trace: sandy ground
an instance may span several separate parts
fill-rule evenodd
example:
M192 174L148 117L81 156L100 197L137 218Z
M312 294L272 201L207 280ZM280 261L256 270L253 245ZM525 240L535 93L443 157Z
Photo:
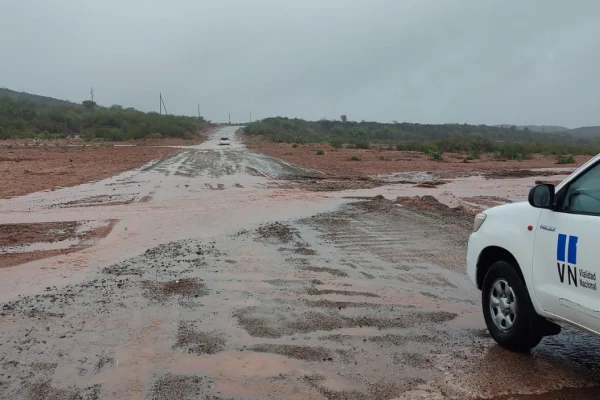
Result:
M205 142L138 169L97 182L0 201L0 254L3 258L18 246L67 246L78 226L104 226L105 221L115 221L111 233L86 249L0 269L0 399L471 399L597 399L600 392L600 340L567 327L560 335L546 339L528 356L502 351L489 337L481 315L479 294L465 278L464 259L474 208L524 199L535 179L561 180L561 175L544 171L499 179L483 175L450 177L442 184L430 184L437 177L415 170L378 178L378 186L340 190L312 190L312 186L332 183L317 171L297 167L282 160L247 151L235 138L230 149L217 146L218 136L233 135L235 128L226 128Z

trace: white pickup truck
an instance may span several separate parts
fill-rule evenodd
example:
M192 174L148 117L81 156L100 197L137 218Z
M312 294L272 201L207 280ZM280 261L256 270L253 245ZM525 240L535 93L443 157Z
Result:
M546 184L536 186L531 189L528 201L493 207L475 217L474 230L469 239L467 259L467 272L469 279L482 291L482 307L486 324L491 335L499 345L514 351L527 351L534 347L546 336L558 334L562 328L555 322L563 322L600 336L600 293L596 284L600 271L600 154L579 168L556 187Z

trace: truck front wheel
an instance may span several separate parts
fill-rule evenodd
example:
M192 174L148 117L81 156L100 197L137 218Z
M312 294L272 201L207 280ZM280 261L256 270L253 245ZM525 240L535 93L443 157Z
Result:
M513 266L506 261L497 261L489 269L484 279L482 289L482 299L483 311L487 327L491 335L500 346L513 351L526 352L541 342L542 336L533 324L539 319L532 304L525 284Z

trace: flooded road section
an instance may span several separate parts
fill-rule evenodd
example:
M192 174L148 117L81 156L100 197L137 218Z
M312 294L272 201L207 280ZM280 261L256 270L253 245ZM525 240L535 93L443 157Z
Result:
M317 174L245 150L233 135L235 128L225 128L204 144L109 180L1 201L2 227L13 223L44 224L43 239L53 244L43 249L69 248L67 231L82 232L111 225L111 231L91 247L0 269L0 399L565 399L596 399L600 397L600 341L568 327L557 337L547 338L530 355L518 355L500 349L489 337L481 316L479 294L467 281L464 272L466 245L473 217L438 202L424 211L418 204L394 201L394 196L422 194L402 185L350 192L318 192L271 188L273 180L313 177ZM232 149L219 148L218 137L231 136ZM374 196L378 191L386 195L361 200L344 198L361 194ZM34 246L32 239L11 250ZM466 182L447 183L466 190Z

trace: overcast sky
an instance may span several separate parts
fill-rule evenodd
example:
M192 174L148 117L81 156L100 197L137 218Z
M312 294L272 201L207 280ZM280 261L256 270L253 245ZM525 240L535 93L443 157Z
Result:
M252 110L253 119L279 115L312 119L337 118L343 113L353 120L404 121L426 123L445 122L539 124L569 126L600 125L600 0L162 0L0 0L0 86L79 102L89 97L90 86L94 86L96 102L103 105L121 104L147 111L158 110L158 93L162 91L168 112L194 115L200 101L203 116L214 121L226 121L229 111L234 121L247 121Z

